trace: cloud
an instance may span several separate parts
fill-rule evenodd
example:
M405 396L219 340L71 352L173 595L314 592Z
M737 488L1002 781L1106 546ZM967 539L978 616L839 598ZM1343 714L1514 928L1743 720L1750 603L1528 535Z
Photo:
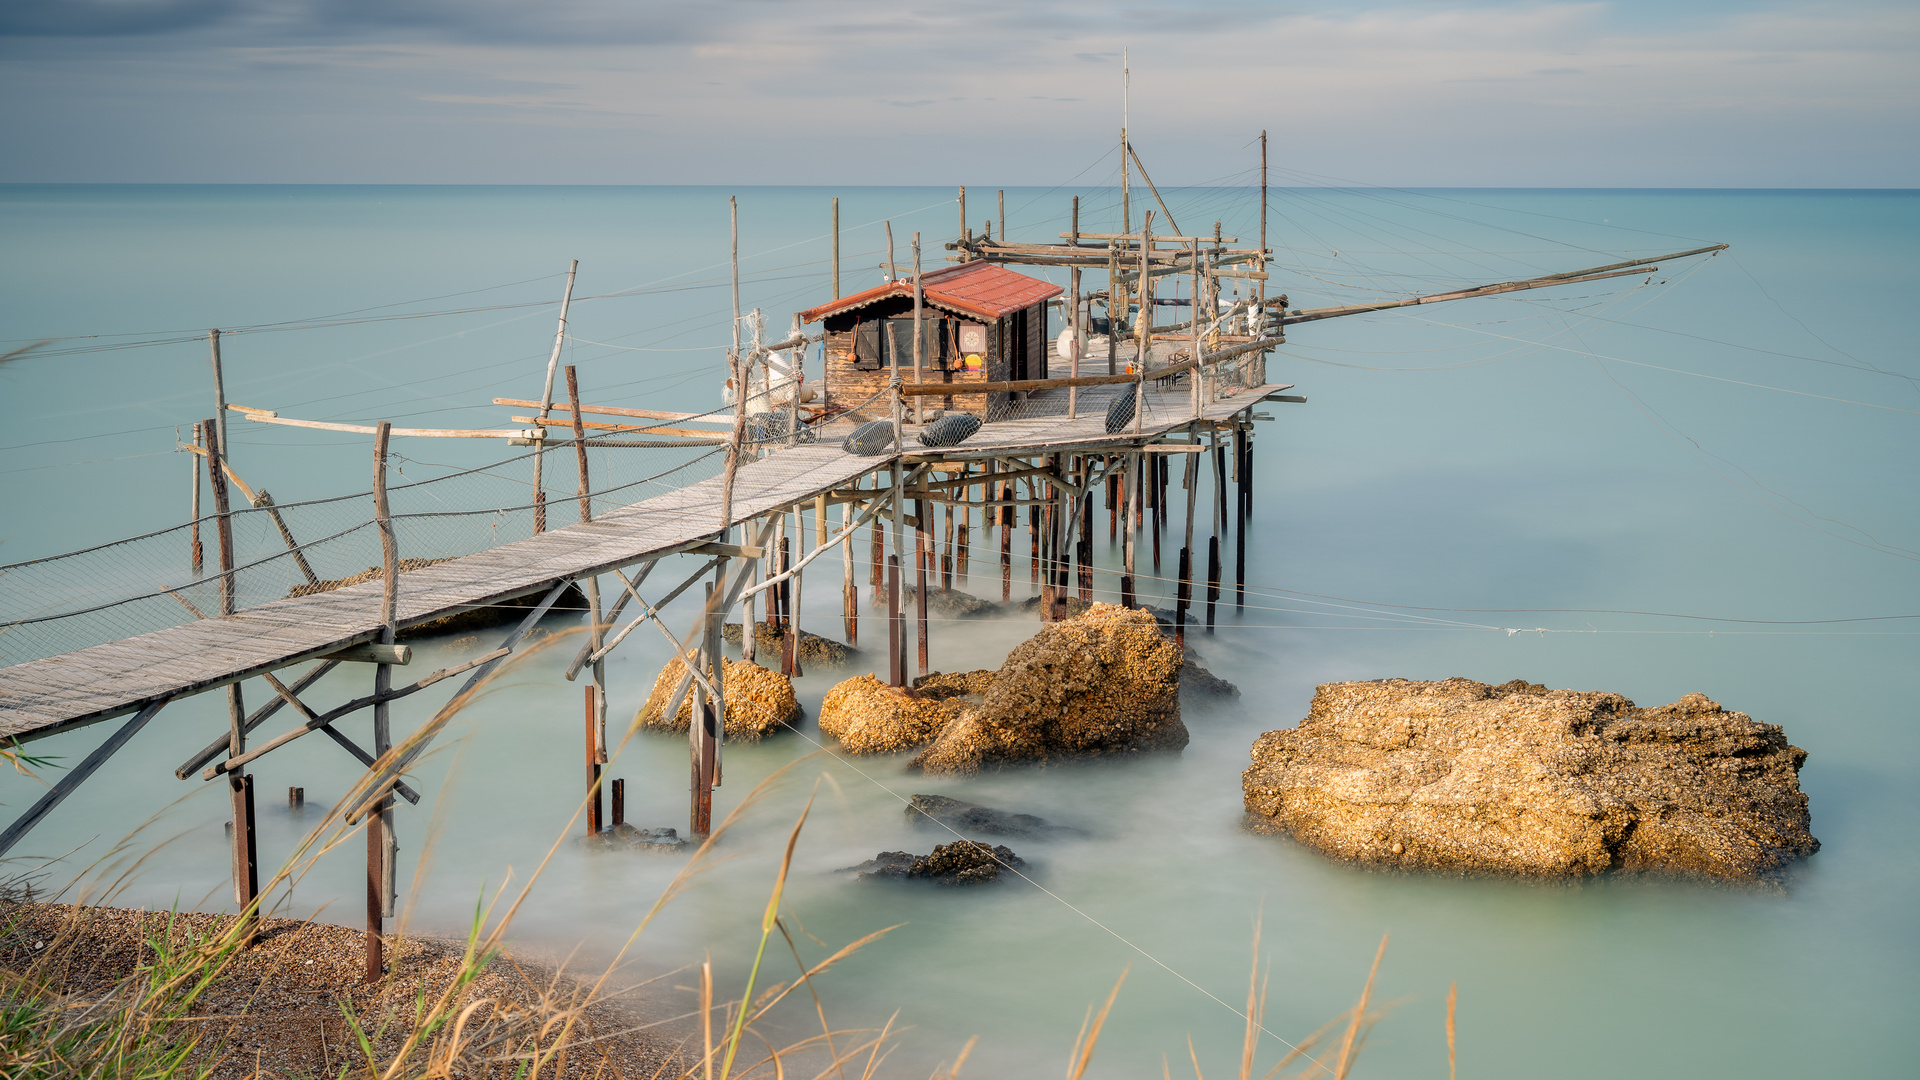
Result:
M1920 101L1920 12L1866 0L1778 0L1765 9L1740 0L1702 9L1633 3L1410 0L1343 8L1208 0L1143 15L1133 0L951 1L770 0L551 0L538 6L506 0L242 0L0 1L0 139L10 148L0 179L514 181L542 179L537 155L498 153L503 126L554 155L594 162L571 171L582 182L722 183L737 174L741 145L778 161L792 182L948 182L954 168L1050 183L1108 152L1120 119L1119 56L1130 49L1134 140L1163 185L1203 181L1255 131L1272 128L1276 159L1327 174L1396 183L1535 184L1767 184L1817 167L1835 184L1920 185L1914 102ZM925 129L932 116L993 135L994 155L955 161L950 134ZM1778 154L1783 124L1823 142L1820 154ZM199 155L155 148L201 145Z

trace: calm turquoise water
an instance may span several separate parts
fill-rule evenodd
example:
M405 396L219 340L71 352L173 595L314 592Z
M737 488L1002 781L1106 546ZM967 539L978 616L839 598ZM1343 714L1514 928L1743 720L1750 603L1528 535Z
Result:
M1275 285L1302 307L1571 268L1728 241L1730 253L1634 279L1296 327L1271 372L1312 398L1261 426L1249 605L1201 649L1246 694L1236 705L1188 710L1194 743L1179 757L928 782L889 759L803 760L727 841L725 861L651 927L629 959L646 976L713 952L724 990L739 985L785 832L817 788L787 899L808 957L880 927L905 924L820 982L831 1015L846 1026L910 1025L888 1069L921 1076L977 1033L972 1075L1047 1075L1062 1067L1085 1011L1131 965L1094 1073L1151 1077L1193 1037L1208 1075L1232 1074L1242 1021L1220 1002L1244 1002L1254 919L1264 913L1269 1030L1296 1039L1352 1003L1381 934L1392 935L1376 995L1394 1007L1365 1050L1361 1076L1441 1075L1445 991L1459 983L1461 1074L1488 1077L1910 1075L1920 1057L1920 934L1915 934L1920 737L1912 691L1917 621L1798 622L1920 613L1915 567L1920 396L1908 322L1920 199L1913 192L1275 191ZM581 260L572 361L589 399L670 408L711 407L726 330L726 190L602 188L0 187L0 338L61 341L0 366L1 557L10 562L167 526L185 517L188 479L174 429L211 413L203 328L299 326L228 337L228 399L302 418L431 426L504 426L491 398L536 396L567 259ZM1258 733L1298 722L1318 682L1451 675L1617 691L1650 705L1696 690L1785 729L1811 755L1802 776L1823 848L1774 893L1620 879L1564 887L1363 873L1238 829L1238 774ZM482 894L525 879L567 827L580 775L578 689L560 679L572 639L527 659L466 715L418 777L427 800L401 815L403 889L415 928L457 932ZM228 902L221 796L170 771L225 724L212 697L175 703L22 847L62 859L49 879L123 880L122 901L218 908ZM957 219L947 190L742 188L744 298L775 326L826 296L828 197L841 195L846 289L877 283L890 218L901 262L912 230L944 240ZM1017 845L1040 883L973 894L863 887L830 872L881 851L935 842L907 829L894 793L946 792L1079 824L1090 839ZM593 858L563 847L515 924L523 947L609 955L677 869L677 861ZM358 490L367 471L364 437L234 423L235 464L282 499ZM314 739L262 762L263 858L280 859L321 814L291 815L270 794L297 783L324 806L351 781L348 758ZM637 824L684 823L685 754L678 739L637 737L615 761ZM1088 230L1113 226L1109 191L1008 190L1008 229L1016 239L1055 234L1077 192ZM320 858L283 902L290 912L355 921L360 847ZM1240 189L1169 193L1183 227L1254 236L1256 199ZM729 749L722 813L766 775L814 749L807 733ZM941 666L994 665L1031 624L940 625ZM661 665L664 643L637 634L610 665L616 715L631 715ZM410 479L491 460L487 446L405 442ZM815 630L837 630L837 560L804 601ZM74 761L107 734L99 727L36 745ZM485 639L424 645L421 671L482 648ZM22 807L36 790L19 777L0 780L0 802ZM834 679L823 672L799 683L811 710ZM312 692L322 702L366 691L343 678ZM396 709L401 727L423 720L431 693ZM993 198L973 192L976 228Z

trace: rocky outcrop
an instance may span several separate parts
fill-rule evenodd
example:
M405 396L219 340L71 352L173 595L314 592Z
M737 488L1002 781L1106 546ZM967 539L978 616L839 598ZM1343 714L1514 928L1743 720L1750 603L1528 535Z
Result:
M976 669L968 672L931 672L915 679L912 684L914 691L921 696L943 701L965 697L977 700L985 694L999 674L990 669Z
M942 827L962 833L1020 838L1044 838L1078 833L1076 829L1052 824L1035 815L1003 811L968 801L940 795L915 794L905 812L910 824L932 828Z
M687 849L688 841L677 834L677 830L670 828L644 830L623 822L592 835L581 837L579 842L586 846L600 849L663 852L681 851Z
M1240 692L1235 684L1214 674L1200 662L1199 656L1190 648L1185 651L1179 675L1180 690L1183 695L1218 698L1239 698Z
M845 749L854 753L888 753L920 747L935 737L957 715L960 704L890 686L871 675L862 675L843 681L829 690L822 704L819 719L821 731L838 739Z
M1180 717L1178 692L1179 650L1159 633L1151 614L1097 603L1080 617L1049 625L1012 651L978 704L968 704L910 764L929 773L969 773L990 765L1184 748L1189 737Z
M846 869L862 879L888 878L930 880L941 885L976 885L996 881L1004 871L1024 867L1026 863L1005 846L989 846L981 842L964 840L936 846L928 856L918 856L905 852L882 852L874 859Z
M968 593L953 589L931 586L928 590L928 610L930 615L946 618L979 618L997 614L1002 610L999 604L976 597ZM902 607L909 612L917 610L917 587L902 583Z
M724 730L728 740L754 741L782 727L798 723L802 714L790 678L756 664L723 659L724 681L721 688L727 702ZM691 726L691 693L685 696L675 717L662 716L685 670L684 662L677 657L662 670L636 719L640 726L685 733Z
M802 667L838 668L847 666L859 656L860 651L838 641L816 635L804 630L799 631L798 652ZM762 619L754 624L757 656L777 659L784 645L783 634ZM724 641L737 648L742 644L742 632L740 623L728 623L723 626Z
M1641 709L1620 694L1549 689L1517 680L1497 687L1459 678L1438 682L1387 680L1322 685L1298 728L1265 733L1255 744L1243 785L1249 827L1288 834L1329 855L1361 863L1408 868L1546 876L1582 876L1609 870L1670 873L1753 882L1817 848L1797 774L1806 754L1788 743L1780 727L1758 722L1693 693L1668 706Z

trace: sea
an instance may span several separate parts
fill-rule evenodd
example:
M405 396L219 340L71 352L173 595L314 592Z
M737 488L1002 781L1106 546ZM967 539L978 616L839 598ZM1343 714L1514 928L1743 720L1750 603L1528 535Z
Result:
M688 1014L704 961L724 997L741 993L787 839L805 811L774 937L756 991L881 930L812 982L841 1051L886 1033L880 1076L926 1076L975 1040L963 1076L1044 1076L1064 1071L1083 1025L1120 982L1087 1076L1237 1075L1251 987L1260 1001L1256 1076L1328 1023L1336 1046L1384 941L1354 1077L1448 1076L1447 997L1455 992L1457 1074L1481 1078L1912 1076L1920 1061L1920 715L1914 690L1920 626L1920 365L1912 345L1920 192L1853 190L1434 190L1275 186L1266 203L1273 292L1302 308L1397 298L1727 244L1630 277L1299 324L1269 361L1270 378L1308 400L1260 406L1245 606L1226 601L1196 650L1241 696L1185 705L1191 743L1179 754L927 778L898 757L845 755L813 721L829 687L880 662L800 677L801 730L728 748L714 808L732 824L695 876L683 856L592 853L575 843L584 775L580 686L563 678L577 615L542 624L557 642L504 669L416 767L420 805L399 808L401 926L456 937L522 898L507 936L514 950L617 976L656 1020ZM842 293L881 283L889 266L941 265L962 217L953 188L9 186L0 198L0 559L10 565L180 525L191 505L190 424L214 414L207 328L220 328L226 400L307 421L423 428L509 428L512 399L539 398L569 264L579 261L563 354L589 403L688 411L718 408L733 305L730 258L736 199L741 305L782 335L793 313L832 297L836 197ZM1800 777L1821 849L1765 888L1624 876L1548 882L1370 871L1243 828L1239 778L1260 733L1299 724L1318 685L1342 680L1453 677L1618 692L1651 707L1695 691L1784 730L1809 755ZM224 791L172 770L225 729L225 701L213 693L171 704L15 850L6 871L66 899L210 911L231 909ZM276 870L320 832L270 898L280 914L359 924L364 846L324 825L359 767L329 742L310 738L257 763L262 864ZM842 871L884 850L926 851L943 837L910 826L902 800L919 792L951 795L1073 826L1077 835L1012 843L1031 878L973 890L874 883ZM687 829L685 739L624 730L669 652L663 636L643 629L608 660L615 759L634 825ZM368 435L242 421L232 413L229 455L239 473L283 503L368 489ZM1067 185L969 192L970 227L1021 241L1081 231L1120 232L1117 189ZM1255 243L1262 221L1258 188L1166 189L1153 227ZM1015 614L934 624L935 668L993 667L1038 623ZM406 481L478 468L521 452L492 440L395 439ZM802 588L802 627L841 639L838 555ZM51 777L103 742L112 722L27 744ZM409 672L440 668L492 647L493 630L423 639ZM768 1020L769 1038L795 1042L819 1031L813 998L801 992ZM307 694L328 703L365 693L366 671L342 669ZM41 777L0 776L1 817L39 797ZM394 706L402 735L441 704L432 690ZM998 568L981 552L965 588L997 601ZM884 640L861 570L860 646ZM1147 597L1170 595L1177 526ZM1100 512L1095 554L1118 562ZM1022 537L1014 598L1030 594Z

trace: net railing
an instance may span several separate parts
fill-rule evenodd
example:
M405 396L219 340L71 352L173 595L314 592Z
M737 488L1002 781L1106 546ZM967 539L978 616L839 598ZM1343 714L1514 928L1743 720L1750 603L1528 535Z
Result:
M81 550L0 566L0 666L66 653L219 615L221 579L217 515ZM234 609L242 610L376 572L383 560L370 489L348 495L251 507L236 493L228 516L232 533ZM403 568L483 551L533 536L542 501L534 495L532 453L432 479L389 484L388 499ZM717 476L724 467L725 446L644 438L644 432L619 432L586 439L590 506L595 516ZM569 438L545 446L543 474L545 528L556 529L579 521L577 451ZM196 532L203 552L197 571L192 558Z

